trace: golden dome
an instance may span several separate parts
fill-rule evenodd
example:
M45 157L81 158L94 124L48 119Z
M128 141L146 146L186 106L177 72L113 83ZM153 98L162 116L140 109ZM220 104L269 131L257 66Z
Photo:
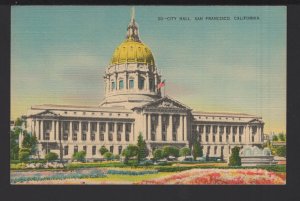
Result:
M146 45L140 41L138 41L134 40L130 38L128 39L127 39L118 46L115 50L112 57L110 64L114 64L135 63L142 63L147 64L154 65L154 58L150 48Z

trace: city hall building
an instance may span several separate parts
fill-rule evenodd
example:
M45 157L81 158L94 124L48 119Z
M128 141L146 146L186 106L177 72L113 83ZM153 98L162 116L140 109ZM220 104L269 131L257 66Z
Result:
M55 152L64 159L71 159L74 152L85 150L87 159L98 159L102 157L99 152L100 147L104 145L112 154L121 154L122 150L130 144L136 144L138 135L142 134L146 142L151 155L155 149L168 145L179 147L191 147L195 140L199 141L203 147L203 153L212 157L219 157L223 155L225 159L230 155L230 150L235 146L254 145L263 144L263 129L264 123L261 117L246 114L201 112L194 111L187 106L168 96L162 96L159 86L162 82L162 77L158 70L152 53L149 47L140 40L137 24L133 14L127 29L126 39L115 49L110 62L106 69L104 76L105 89L105 99L97 106L53 105L49 104L32 106L26 116L26 130L38 138L37 156L43 158L47 152Z

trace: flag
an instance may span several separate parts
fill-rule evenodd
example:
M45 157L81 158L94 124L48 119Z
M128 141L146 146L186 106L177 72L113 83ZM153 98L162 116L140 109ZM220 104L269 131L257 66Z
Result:
M158 84L157 87L159 89L165 86L165 80L164 80Z

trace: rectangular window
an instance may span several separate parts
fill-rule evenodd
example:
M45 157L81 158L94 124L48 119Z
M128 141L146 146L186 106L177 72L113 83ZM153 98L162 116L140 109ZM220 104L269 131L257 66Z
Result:
M237 126L234 126L233 129L233 134L236 134L237 132Z
M128 141L129 141L129 136L128 132L125 136L125 140Z
M110 152L113 153L113 148L115 147L111 146L110 147Z
M72 141L77 141L77 133L74 132L73 135L72 139L74 140Z
M213 133L216 134L217 132L217 126L213 126Z
M83 146L83 151L86 152L87 152L87 146Z
M239 129L239 134L243 134L243 126L240 126Z
M129 80L129 88L132 89L134 88L134 80Z
M175 134L172 135L173 141L177 141L177 135Z
M210 133L210 126L206 126L206 133Z
M105 130L105 123L100 123L100 131L104 132Z
M104 134L100 134L100 141L104 141Z
M118 124L117 126L117 130L118 132L122 132L123 130L123 125L122 124Z
M214 155L218 154L217 153L217 146L215 146L214 149Z
M119 89L123 89L124 88L124 84L123 80L120 80L119 83Z
M213 142L215 142L215 135L213 135Z
M154 84L152 79L149 79L149 81L150 91L154 91Z
M139 89L144 89L144 80L145 79L141 78L139 80Z
M199 125L199 132L202 133L203 133L204 127L202 124L200 127Z
M253 126L252 129L252 134L256 134L257 132L257 126Z
M86 133L82 133L82 141L86 141Z
M229 134L230 134L230 130L231 128L232 127L228 126L226 128L226 133Z
M111 82L111 90L115 90L115 82Z
M219 133L222 134L224 133L224 126L220 126L220 130Z
M219 135L219 142L222 142L222 135Z
M110 123L109 126L109 131L112 132L114 131L114 123Z
M93 133L95 132L91 133L90 139L92 140L90 141L95 141L95 133Z
M126 129L125 127L126 131L127 132L131 132L131 124L126 124Z
M254 135L252 135L252 142L254 142Z
M207 136L206 134L206 142L208 142L209 138L208 134Z
M235 135L232 135L232 142L235 142Z
M241 135L239 135L239 141L240 143L242 138Z
M162 136L162 141L166 141L166 134L163 133Z
M68 146L64 146L64 155L68 155Z
M92 155L96 155L96 146L92 146Z
M109 134L109 141L113 141L113 135L111 134Z

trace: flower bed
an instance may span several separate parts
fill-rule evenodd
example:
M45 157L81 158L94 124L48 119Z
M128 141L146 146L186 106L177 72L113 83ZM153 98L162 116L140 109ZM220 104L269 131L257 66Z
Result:
M159 172L156 170L123 170L109 169L107 172L107 174L112 174L127 175L139 175L152 174L156 174Z
M161 178L155 179L147 180L137 183L138 184L192 184L196 185L203 184L210 185L214 184L223 185L233 185L254 184L284 184L286 183L285 179L282 175L278 175L278 173L270 172L266 170L258 169L247 169L249 170L243 169L192 169Z
M14 173L14 174L11 178L11 184L21 183L26 182L35 181L54 180L76 179L87 178L95 178L104 177L106 176L103 171L97 170L86 170L82 171L64 172L37 172L29 172L23 173L25 172L19 173Z

